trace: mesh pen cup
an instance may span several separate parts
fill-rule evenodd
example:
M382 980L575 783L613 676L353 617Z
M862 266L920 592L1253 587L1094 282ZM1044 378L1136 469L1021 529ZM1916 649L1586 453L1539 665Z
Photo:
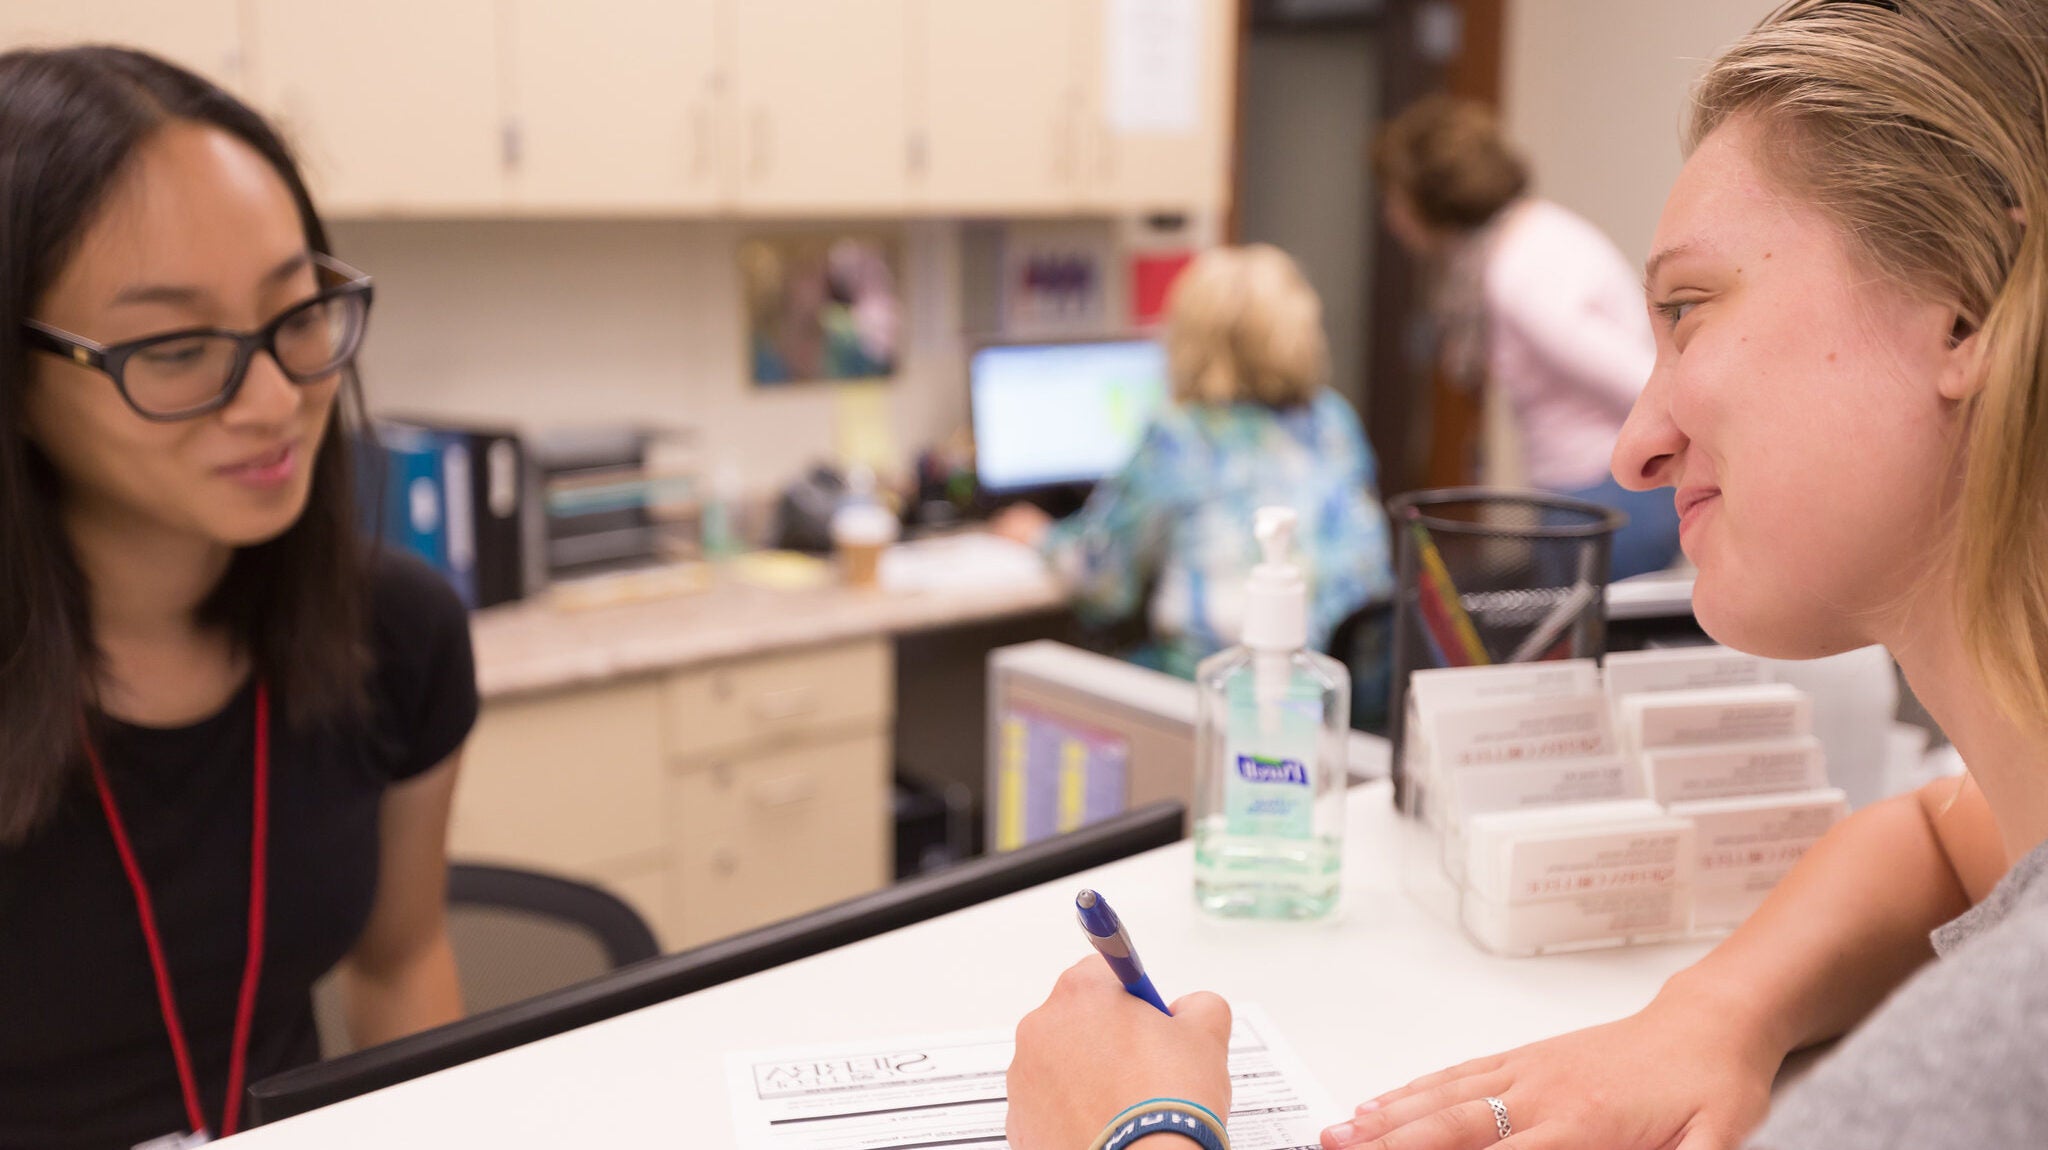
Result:
M1613 535L1627 520L1621 512L1580 500L1544 492L1477 488L1450 488L1407 493L1389 502L1398 560L1389 715L1395 802L1409 811L1405 766L1408 680L1415 670L1596 657L1605 653L1605 591Z

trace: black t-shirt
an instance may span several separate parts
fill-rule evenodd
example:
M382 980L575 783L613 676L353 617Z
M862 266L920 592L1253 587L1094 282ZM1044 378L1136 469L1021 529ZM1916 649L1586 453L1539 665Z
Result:
M374 658L368 722L297 731L282 720L286 701L273 697L267 917L264 963L248 1054L249 1083L319 1057L309 988L355 946L378 887L379 805L386 786L428 770L459 748L475 720L478 704L466 613L450 588L426 566L407 556L386 554L375 564L370 622ZM185 1110L136 907L106 821L88 780L80 782L55 818L18 848L0 848L0 1148L110 1148L116 1150L186 1128ZM149 887L209 1125L220 1123L246 943L252 811L255 691L250 683L219 714L186 728L163 729L114 724L100 748L120 812Z

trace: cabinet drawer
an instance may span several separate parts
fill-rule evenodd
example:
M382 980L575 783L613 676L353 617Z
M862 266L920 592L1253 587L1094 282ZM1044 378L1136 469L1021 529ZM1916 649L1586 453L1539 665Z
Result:
M840 732L859 727L878 729L885 725L893 703L893 653L887 640L875 639L762 658L736 661L671 675L664 684L663 719L665 747L672 761L694 765L715 754L777 742L821 732Z
M669 782L674 842L670 895L676 902L669 920L677 932L674 945L691 946L808 911L882 886L888 881L892 848L888 739L878 734L820 743L676 775Z
M484 707L466 751L451 823L451 852L455 855L572 874L605 873L609 866L636 855L660 854L666 848L666 828L660 812L664 772L660 741L660 692L657 680L645 679L593 689L489 703Z

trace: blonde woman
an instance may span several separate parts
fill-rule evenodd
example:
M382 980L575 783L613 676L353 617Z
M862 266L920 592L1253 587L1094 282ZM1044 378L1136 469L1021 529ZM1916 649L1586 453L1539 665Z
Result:
M1291 258L1269 245L1207 250L1182 274L1169 297L1165 340L1175 402L1153 421L1130 463L1096 489L1083 510L1057 525L1029 506L1012 508L997 519L996 531L1041 547L1084 614L1110 621L1138 613L1147 585L1156 583L1148 610L1154 641L1134 659L1188 679L1201 659L1235 642L1242 622L1244 582L1258 554L1252 535L1253 512L1263 505L1287 505L1299 512L1299 556L1311 585L1310 641L1320 649L1343 618L1391 589L1386 522L1375 493L1375 463L1350 404L1323 385L1327 356L1319 301Z
M1647 272L1658 364L1619 441L1613 472L1630 489L1674 488L1701 623L1721 641L1766 655L1797 659L1883 642L1970 765L1968 781L1870 806L1835 829L1741 929L1631 1018L1453 1068L1369 1101L1323 1138L1324 1146L1412 1150L1575 1148L1618 1150L2007 1147L2048 1145L2048 630L2048 6L2035 0L1797 0L1780 8L1711 68L1697 96L1690 157L1666 205ZM1098 958L1078 965L1022 1027L1011 1073L1011 1144L1020 1150L1086 1145L1107 1118L1148 1097L1182 1097L1224 1112L1227 1009L1214 995L1191 996L1171 1019L1123 995ZM1770 1087L1787 1051L1847 1032L1845 1041L1773 1104ZM1169 1150L1180 1136L1158 1135L1141 1150ZM1362 1028L1358 1041L1400 1042Z

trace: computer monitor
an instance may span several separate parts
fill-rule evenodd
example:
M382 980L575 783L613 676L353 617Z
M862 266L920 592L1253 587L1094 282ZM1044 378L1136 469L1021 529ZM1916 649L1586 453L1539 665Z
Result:
M971 416L976 449L977 480L983 492L998 496L1093 483L1115 472L1132 456L1154 411L1165 403L1169 391L1164 347L1150 339L1102 339L1079 341L993 344L982 346L971 357L969 375Z

